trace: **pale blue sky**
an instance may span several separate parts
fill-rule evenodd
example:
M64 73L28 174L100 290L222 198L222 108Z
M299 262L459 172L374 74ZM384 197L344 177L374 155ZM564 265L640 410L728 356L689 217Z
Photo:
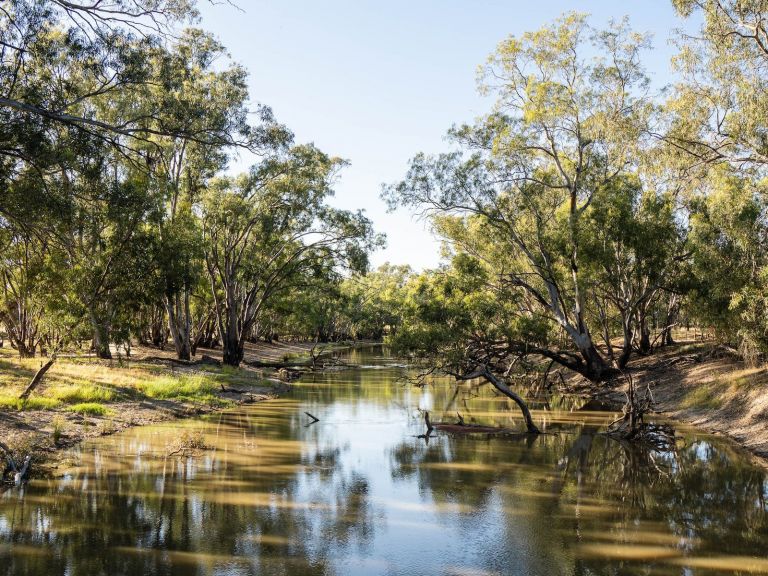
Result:
M594 26L628 15L635 30L652 33L654 49L644 60L658 89L669 81L670 33L682 24L673 11L670 0L568 2L560 0L541 0L534 2L490 0L236 0L243 12L223 3L213 6L202 2L202 27L216 34L235 59L249 69L252 101L271 105L278 119L294 130L298 142L313 142L325 152L348 159L352 164L342 172L334 204L344 208L363 208L388 239L388 247L373 256L374 266L386 261L409 264L418 269L435 266L439 260L439 246L423 225L404 210L389 215L379 196L382 183L394 182L403 176L409 158L419 151L438 152L447 148L442 136L453 123L471 120L489 110L491 101L476 94L475 69L504 37L541 27L563 13L573 9L591 14ZM244 157L237 167L244 168L251 162Z

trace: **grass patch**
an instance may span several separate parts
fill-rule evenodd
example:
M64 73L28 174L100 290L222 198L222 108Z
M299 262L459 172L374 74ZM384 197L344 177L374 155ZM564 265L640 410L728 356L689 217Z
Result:
M74 404L87 403L100 403L112 401L115 396L114 390L101 386L88 383L76 384L56 386L46 392L46 395L56 399L64 403Z
M67 426L66 420L62 416L58 415L52 419L52 437L54 444L57 444L64 434Z
M113 411L99 403L91 402L84 402L69 406L67 410L84 415L97 416L103 416L107 414L111 414Z
M215 402L222 402L215 394L220 385L212 377L201 375L182 375L178 376L162 376L136 386L145 396L156 399L190 401Z
M712 383L698 384L696 387L685 395L681 402L681 406L685 408L720 409L723 405L722 398L719 396L720 386Z
M682 345L675 351L679 354L689 354L707 351L713 348L713 344L710 342L696 342Z
M0 396L0 408L12 409L20 411L25 410L46 410L55 408L60 405L60 401L54 398L50 398L41 396L32 396L26 400L19 399L17 395L4 394Z
M202 366L195 372L174 371L172 367L132 361L130 365L120 366L82 357L60 358L46 375L43 385L24 403L17 398L41 363L41 358L19 359L14 351L0 349L0 410L47 410L63 408L77 412L87 411L94 405L108 405L112 402L125 401L139 401L143 398L200 403L215 407L226 407L234 402L219 398L220 386L243 388L255 385L266 385L255 372L227 366ZM100 412L103 407L93 409Z

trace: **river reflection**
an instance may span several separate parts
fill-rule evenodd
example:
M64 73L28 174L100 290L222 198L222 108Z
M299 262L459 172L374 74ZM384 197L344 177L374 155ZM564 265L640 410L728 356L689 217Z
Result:
M568 398L551 398L534 409L534 418L549 434L539 437L436 436L425 442L419 407L450 420L459 411L466 421L522 427L515 408L486 388L463 387L457 392L444 381L419 389L400 384L401 368L381 366L391 361L373 352L352 351L350 361L377 367L332 372L304 379L283 399L241 408L207 418L136 429L85 444L72 453L73 464L62 478L36 482L0 495L0 574L70 575L91 574L310 575L381 574L507 575L740 574L768 573L768 488L765 472L724 441L685 430L674 453L650 453L630 448L595 433L612 418L604 412L581 410ZM193 458L166 457L168 446L182 429L202 432L210 449ZM310 426L305 410L321 418Z

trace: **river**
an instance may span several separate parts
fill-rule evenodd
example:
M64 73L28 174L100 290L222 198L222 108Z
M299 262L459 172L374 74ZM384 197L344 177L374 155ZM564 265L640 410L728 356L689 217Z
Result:
M402 383L403 369L376 348L348 352L347 360L361 367L305 376L285 397L196 419L138 428L87 442L72 450L60 476L6 491L0 498L0 574L29 575L399 575L695 575L768 573L768 484L765 471L727 440L680 428L675 451L656 453L630 448L595 433L613 419L610 413L579 409L579 401L555 397L533 403L535 421L549 433L538 437L439 434L425 441L421 410L429 409L434 420L454 421L458 411L466 421L522 428L515 406L486 387L453 386L445 379L419 389ZM201 433L209 448L191 456L166 456L182 432ZM305 412L321 419L313 424Z

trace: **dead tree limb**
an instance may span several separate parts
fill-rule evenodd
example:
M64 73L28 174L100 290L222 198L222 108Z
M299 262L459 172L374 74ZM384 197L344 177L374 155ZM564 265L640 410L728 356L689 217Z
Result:
M11 449L7 445L0 441L0 449L4 452L6 457L7 465L4 470L2 477L3 480L8 472L18 472L18 467L13 457Z
M425 439L427 444L433 431L434 427L430 420L429 411L424 411L424 419L427 430L425 434L418 435L417 438Z
M26 455L21 466L18 465L13 456L11 449L5 444L0 441L0 450L5 452L7 463L0 478L0 480L5 480L7 473L13 473L14 477L14 483L18 485L27 480L31 470L31 464L32 458L30 454Z
M41 367L36 373L28 385L19 397L22 400L26 400L42 381L45 375L55 362L57 358L57 354L53 353L47 362L41 366Z
M487 367L484 367L474 373L467 376L463 379L470 379L476 377L482 377L492 384L496 389L516 403L522 412L526 425L528 433L540 434L540 431L533 421L530 411L526 403L521 396L511 390L507 384L493 374Z
M312 414L306 411L305 410L305 414L312 419L312 422L309 423L310 425L320 421L320 419L316 417Z

